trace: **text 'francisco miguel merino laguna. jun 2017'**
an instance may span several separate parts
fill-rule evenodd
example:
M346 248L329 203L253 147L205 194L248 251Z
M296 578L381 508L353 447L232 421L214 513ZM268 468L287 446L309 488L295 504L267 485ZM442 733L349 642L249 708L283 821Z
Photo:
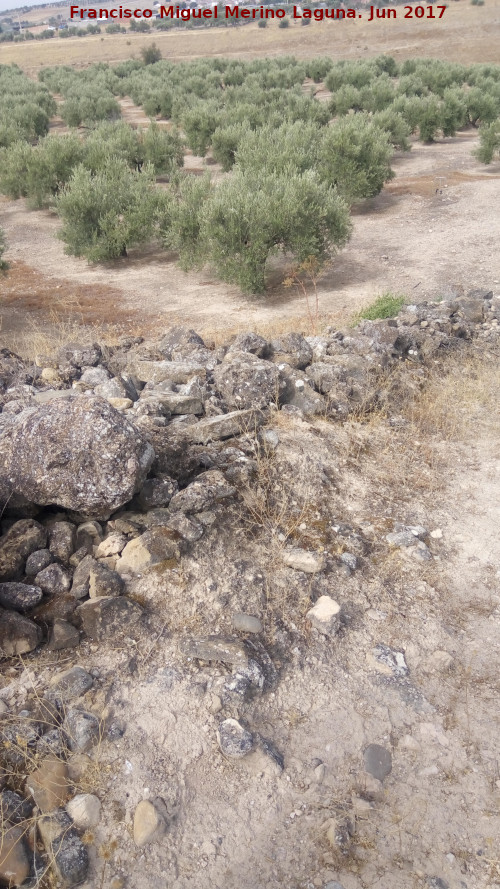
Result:
M160 7L158 11L151 9L134 9L121 6L112 9L86 8L75 6L70 6L70 19L79 19L99 20L108 19L140 19L163 18L179 19L187 21L194 20L206 20L224 18L228 20L270 19L290 17L294 19L310 19L318 21L335 19L336 20L364 18L368 21L381 18L388 19L400 17L410 19L415 18L441 19L447 7L443 5L413 6L405 6L398 10L393 7L381 8L374 6L364 7L362 11L352 8L317 8L313 9L296 5L287 10L279 7L270 8L265 6L245 7L234 5L200 7L194 9L170 5Z

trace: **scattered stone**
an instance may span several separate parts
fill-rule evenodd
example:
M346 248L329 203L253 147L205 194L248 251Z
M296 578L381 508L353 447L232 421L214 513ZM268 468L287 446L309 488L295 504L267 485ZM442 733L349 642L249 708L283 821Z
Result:
M334 636L338 631L340 627L340 605L330 597L325 595L320 597L315 604L307 613L307 618L316 629L327 636Z
M108 518L111 512L126 503L141 486L154 459L153 449L127 420L106 402L93 396L77 396L72 398L28 408L17 415L9 416L9 423L4 429L3 444L4 454L0 468L0 475L10 490L21 494L38 505L54 504L100 518ZM45 546L45 539L37 540L30 552Z
M127 537L123 533L117 532L112 532L101 542L99 544L96 551L96 558L99 559L101 558L120 554L125 547L128 541Z
M441 878L436 876L428 877L426 881L429 889L449 889L449 885L446 881Z
M97 366L102 360L102 351L100 346L96 343L85 346L75 343L69 343L62 347L57 354L57 360L59 365L64 365L69 364L78 369L93 367Z
M219 746L223 755L229 758L238 759L243 757L250 753L254 745L254 740L253 735L236 720L231 718L225 720L218 726L217 733L217 737Z
M306 573L316 573L322 570L324 566L324 557L316 553L307 551L299 548L290 548L284 550L283 559L285 565L299 571Z
M207 661L218 661L244 668L248 667L248 655L244 644L238 639L214 635L206 637L190 638L183 640L180 644L180 649L185 656Z
M68 563L75 546L75 527L72 523L64 521L58 521L51 525L49 532L49 543L48 547L50 552L54 558L64 563Z
M52 557L48 549L42 549L34 552L29 556L26 562L25 571L26 575L33 577L49 565L52 561Z
M186 361L157 361L137 360L133 366L133 370L139 380L144 383L150 382L157 383L167 380L175 384L185 384L195 377L203 382L206 378L206 367L200 364L193 363Z
M191 442L205 445L211 442L236 437L248 431L252 432L264 422L264 414L261 410L237 410L229 413L203 419L186 430L186 438Z
M26 560L34 552L44 548L47 540L47 532L45 528L33 519L22 519L14 523L7 533L0 538L0 582L14 580L22 576ZM0 479L0 491L2 488L2 484Z
M239 611L231 616L231 622L233 629L242 632L257 634L262 632L263 626L259 618Z
M167 822L163 813L160 809L159 805L152 801L144 800L137 805L134 815L133 828L134 843L140 848L152 842L157 842L165 835L167 828Z
M437 650L431 654L424 663L423 667L426 672L432 673L436 672L440 673L447 672L453 667L454 661L453 657L446 651Z
M50 857L51 866L63 889L68 889L84 881L87 877L89 866L89 861L87 849L80 839L67 812L62 808L50 815L46 815L38 820L38 827L43 844L47 853Z
M324 889L344 889L344 887L339 882L335 881L329 881L324 885Z
M12 611L8 611L0 608L0 656L8 657L12 657L24 654L33 650L41 643L43 636L42 630L32 621L24 616Z
M0 854L0 884L10 887L18 887L26 881L30 873L30 867L29 852L25 838L25 831L24 827L17 826L7 827L3 825Z
M340 561L348 568L350 572L354 572L358 566L358 561L357 557L353 554L349 552L343 552L340 557Z
M56 651L78 646L80 639L80 635L78 630L73 625L62 619L56 618L53 625L50 630L48 642L46 646L47 650Z
M66 806L66 810L77 828L84 830L95 827L99 823L101 814L101 803L97 796L87 793L83 793L75 796Z
M167 527L174 531L185 541L189 543L195 542L203 536L204 532L204 527L192 517L188 518L184 513L179 512L169 516L165 523Z
M106 596L119 596L123 594L124 590L124 583L122 577L115 571L108 568L100 563L96 562L90 567L89 584L89 594L91 599Z
M339 816L338 818L329 818L326 824L326 837L333 849L337 850L343 855L348 855L351 848L352 838L354 831L354 826L352 822L349 818Z
M69 778L73 784L78 784L82 780L92 764L91 758L86 754L77 753L69 757L68 762L67 761Z
M382 782L392 771L392 756L389 750L378 744L369 744L364 751L364 765L367 772L374 778Z
M39 586L34 586L16 582L7 582L5 583L0 583L0 606L22 613L28 611L36 606L41 601L43 594Z
M197 513L211 508L216 503L231 497L236 493L236 489L229 484L220 470L210 470L200 475L186 488L175 494L170 503L170 509L174 512L180 511L184 513Z
M66 802L69 794L68 767L65 762L53 755L48 755L42 761L39 768L30 774L26 781L26 786L39 809L44 813L50 813Z
M89 750L96 744L100 737L100 721L92 714L85 711L74 709L69 709L63 723L63 728L68 737L68 747L71 752L76 753L85 753Z
M95 559L90 555L84 557L74 570L71 591L72 595L77 599L81 599L85 598L89 595L90 573L91 568L95 563Z
M371 666L386 675L396 678L403 678L407 676L409 671L403 653L392 649L384 644L378 644L367 656L367 660Z
M153 478L145 481L136 499L139 507L142 509L153 509L157 507L167 506L174 495L178 490L178 485L175 480L168 478Z
M102 526L96 521L89 521L81 524L77 527L76 534L76 546L79 547L90 537L95 545L98 545L103 536Z
M67 750L67 740L63 732L59 728L54 728L40 737L37 743L37 754L41 756L53 755L62 760L66 758Z
M143 614L143 610L140 605L123 596L108 596L89 600L80 605L76 610L76 614L86 635L90 638L98 640L126 630L139 621Z
M79 666L74 666L51 680L49 690L45 693L48 700L56 701L62 704L86 694L94 685L94 679L86 670Z
M50 595L55 594L55 595L68 592L72 586L72 576L70 572L58 563L53 562L37 574L34 580L36 585L45 593Z
M32 815L32 805L29 801L24 799L18 794L9 790L5 790L0 793L0 823L4 824L8 821L12 824L18 824L22 822L26 822Z
M115 567L118 574L142 574L152 567L171 560L177 561L180 556L178 544L172 538L172 533L167 527L156 527L127 543Z

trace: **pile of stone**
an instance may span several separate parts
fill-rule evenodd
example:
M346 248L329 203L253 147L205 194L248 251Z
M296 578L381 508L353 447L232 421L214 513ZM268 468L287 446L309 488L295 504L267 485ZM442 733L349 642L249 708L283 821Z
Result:
M225 346L210 349L192 329L174 328L156 344L128 338L114 348L71 344L60 349L54 359L41 356L33 366L6 350L0 352L0 503L3 518L0 545L0 653L8 657L27 653L43 643L52 651L77 645L82 630L92 638L140 621L143 609L125 595L127 577L137 576L155 566L173 567L187 548L202 537L219 504L234 499L242 485L250 485L255 474L257 449L276 447L276 432L264 427L278 409L302 417L341 418L376 407L388 397L387 371L403 362L418 364L446 349L459 348L472 338L495 339L500 329L500 299L488 291L475 291L445 302L407 306L395 320L361 323L356 329L309 337L292 332L269 342L255 333L242 333ZM427 559L426 547L409 533L417 558Z

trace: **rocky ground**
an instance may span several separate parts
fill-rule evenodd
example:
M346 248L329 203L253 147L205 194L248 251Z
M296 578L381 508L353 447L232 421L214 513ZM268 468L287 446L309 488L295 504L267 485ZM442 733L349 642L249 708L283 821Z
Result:
M71 344L31 365L4 349L1 354L0 489L4 506L0 544L1 743L0 882L6 885L129 888L317 889L485 889L499 884L500 782L497 740L499 577L498 343L500 298L487 290L404 308L396 320L361 323L355 330L328 330L318 337L286 334L271 342L249 332L216 350L192 331L177 327L156 342L127 339L114 348Z

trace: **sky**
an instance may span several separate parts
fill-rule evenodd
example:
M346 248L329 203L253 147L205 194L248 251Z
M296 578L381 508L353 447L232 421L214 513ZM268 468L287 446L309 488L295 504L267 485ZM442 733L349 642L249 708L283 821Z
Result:
M36 6L41 4L32 1L27 4L26 0L0 0L0 14L8 10L13 10L24 7L29 6ZM48 2L48 0L41 0L41 2ZM1 49L0 54L1 56Z

